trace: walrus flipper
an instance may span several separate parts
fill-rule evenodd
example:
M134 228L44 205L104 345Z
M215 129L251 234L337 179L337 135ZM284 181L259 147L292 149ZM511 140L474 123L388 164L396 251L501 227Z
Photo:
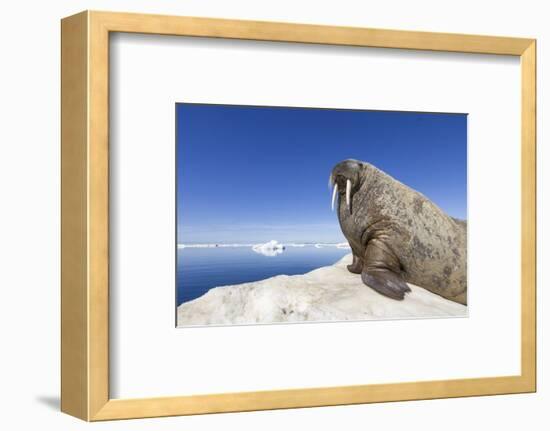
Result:
M398 300L403 300L406 293L412 291L402 277L399 262L395 256L384 244L374 241L367 246L365 260L363 269L361 276L363 283L370 287L382 295Z
M363 262L360 258L356 256L355 251L353 254L353 260L352 264L348 265L347 266L348 271L355 274L361 274L361 273L363 269Z
M386 269L382 270L379 269L375 270L364 270L361 275L363 282L370 287L382 295L398 300L403 300L405 293L410 292L410 289L400 276Z

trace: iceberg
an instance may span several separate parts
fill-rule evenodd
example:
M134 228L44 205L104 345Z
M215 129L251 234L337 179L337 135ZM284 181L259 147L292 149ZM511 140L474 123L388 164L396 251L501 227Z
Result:
M334 246L339 249L351 249L351 246L346 242L342 242L344 243L339 243Z
M252 250L257 253L266 256L275 256L281 254L285 249L284 245L275 240L272 240L264 244L257 244L252 246Z
M241 244L237 243L231 244L218 243L190 244L183 244L179 243L181 244L177 244L177 249L182 248L180 249L187 248L228 248L245 247L249 247L254 245L252 244Z
M339 249L351 249L350 245L346 242L341 242L343 243L318 243L314 244L314 247L317 248L331 247L335 247Z
M377 320L446 317L467 317L468 313L466 306L448 300L420 287L410 284L411 291L403 301L396 301L381 295L363 284L360 276L350 273L346 267L352 260L353 255L349 254L333 265L319 268L305 274L292 276L280 275L259 281L228 286L216 287L197 299L181 304L177 310L177 323L179 327L191 326L321 321Z
M297 247L301 248L306 247L313 247L317 248L328 247L334 247L344 249L350 249L348 242L336 243L288 243L284 245L274 240L272 240L265 244L243 243L195 243L187 244L181 243L177 244L177 249L194 248L232 248L253 247L260 248L264 246L267 248L274 248L267 245L269 244L276 243L277 245L282 247L283 251L287 247Z

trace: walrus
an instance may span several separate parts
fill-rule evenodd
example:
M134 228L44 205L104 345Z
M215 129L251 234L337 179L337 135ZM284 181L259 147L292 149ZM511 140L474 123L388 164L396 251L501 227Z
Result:
M383 295L401 301L410 290L407 282L417 285L454 302L467 305L467 222L448 215L423 195L395 179L371 164L350 158L339 163L333 168L329 182L333 188L332 207L337 200L337 212L340 226L351 247L353 258L352 264L347 267L350 272L361 275L363 283Z

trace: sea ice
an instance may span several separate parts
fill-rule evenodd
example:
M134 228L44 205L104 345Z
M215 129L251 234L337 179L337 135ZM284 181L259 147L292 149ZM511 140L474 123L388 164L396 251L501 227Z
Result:
M177 312L178 326L273 323L278 322L322 321L369 320L438 317L467 317L467 307L443 298L420 287L410 284L411 291L403 301L397 301L381 295L363 284L359 275L353 274L346 269L346 265L351 263L351 253L333 265L316 269L306 274L290 276L280 275L259 281L230 286L213 288L201 297L179 305ZM280 245L277 241L271 241L267 244Z

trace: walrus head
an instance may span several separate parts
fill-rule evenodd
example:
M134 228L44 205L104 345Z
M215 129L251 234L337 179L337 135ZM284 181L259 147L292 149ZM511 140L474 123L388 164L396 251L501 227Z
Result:
M337 195L343 195L345 192L345 200L347 207L351 209L351 201L354 193L361 187L362 179L362 174L365 167L365 163L354 159L348 159L336 164L331 173L329 180L329 187L333 188L332 201L332 209L334 210L335 203Z

